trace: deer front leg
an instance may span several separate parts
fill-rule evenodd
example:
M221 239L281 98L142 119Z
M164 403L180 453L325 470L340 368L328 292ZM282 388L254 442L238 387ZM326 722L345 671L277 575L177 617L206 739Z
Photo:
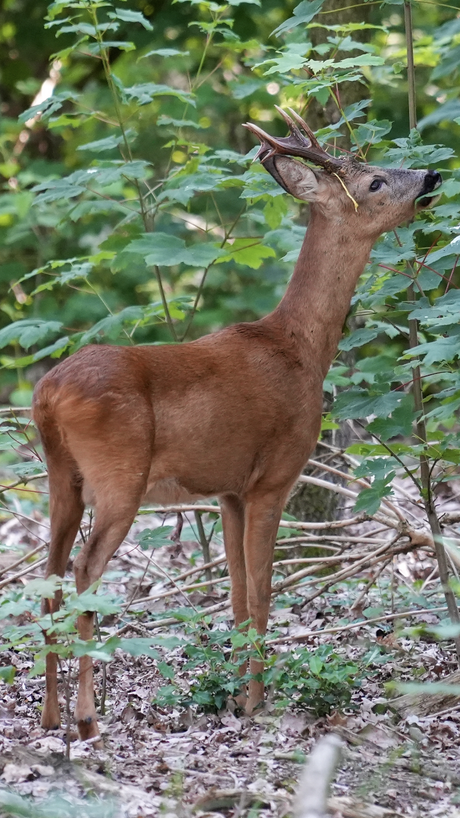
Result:
M247 577L247 595L248 611L251 624L262 637L266 633L271 597L272 568L274 547L280 519L285 498L271 494L252 495L248 500L245 510L244 552ZM250 678L247 701L245 707L246 711L249 715L264 702L264 681ZM252 676L263 674L264 664L262 659L251 658L250 671Z
M225 495L220 498L224 539L228 567L231 580L231 597L235 626L238 627L249 618L247 603L247 589L245 559L243 543L244 533L244 507L240 498L235 495Z

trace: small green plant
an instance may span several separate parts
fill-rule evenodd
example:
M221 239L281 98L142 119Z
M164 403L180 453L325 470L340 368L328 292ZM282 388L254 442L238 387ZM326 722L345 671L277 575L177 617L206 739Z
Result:
M226 706L228 698L237 696L241 685L249 679L249 675L241 677L238 671L239 664L247 658L250 651L240 649L247 637L237 630L228 631L210 630L194 626L187 634L187 640L183 652L186 659L181 668L185 684L181 685L176 680L176 674L169 664L159 663L158 667L163 676L169 680L170 684L161 687L153 702L160 706L177 706L186 708L193 707L202 712L217 712ZM251 628L248 635L253 641L256 636L255 631ZM234 652L239 649L238 655Z
M170 683L160 688L154 699L154 704L164 707L194 708L199 712L216 712L225 707L229 697L235 697L250 677L248 673L241 677L238 672L239 665L256 652L258 659L264 650L264 642L251 627L246 635L236 630L228 632L214 631L197 631L196 627L188 632L183 653L186 659L181 668L182 684L177 679L177 675L170 665L158 664L160 672ZM323 645L312 651L302 647L281 655L273 654L266 656L265 685L271 686L274 705L280 709L294 704L306 707L318 717L328 715L333 709L342 709L350 705L353 694L360 686L365 671L356 663L351 662L336 653L330 645Z
M312 651L299 647L294 650L272 658L271 664L265 674L267 684L272 684L275 692L275 700L281 706L292 704L305 706L318 717L329 715L332 710L343 709L351 704L353 694L360 685L363 677L363 672L359 665L346 659L334 652L333 647L329 645L322 645Z

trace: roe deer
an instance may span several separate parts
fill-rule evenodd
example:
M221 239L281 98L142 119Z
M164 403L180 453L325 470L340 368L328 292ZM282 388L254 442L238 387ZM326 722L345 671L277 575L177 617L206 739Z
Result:
M273 551L280 518L287 497L316 444L321 422L323 381L335 353L356 283L379 235L414 217L418 208L431 206L442 177L436 171L371 168L351 157L335 158L322 149L306 123L292 111L292 118L280 111L291 130L287 138L273 138L253 124L246 125L261 141L258 157L275 180L290 194L311 204L307 233L291 280L277 309L259 321L238 324L189 343L156 347L88 346L61 363L42 378L35 389L33 413L43 444L49 470L51 539L46 575L63 575L86 502L95 505L95 526L73 564L78 594L100 578L106 564L126 536L141 503L145 501L167 504L213 496L220 498L225 545L231 581L235 627L250 619L259 634L265 634L270 606ZM98 740L91 657L84 656L80 661L76 718L81 739ZM55 729L60 722L57 692L57 656L51 652L46 658L46 692L41 726ZM253 677L239 698L249 714L263 701L262 662L254 659L249 665ZM78 624L81 639L93 638L93 614L81 615ZM44 600L44 612L56 611L60 601L59 593L54 600ZM320 169L295 161L291 156L303 157Z

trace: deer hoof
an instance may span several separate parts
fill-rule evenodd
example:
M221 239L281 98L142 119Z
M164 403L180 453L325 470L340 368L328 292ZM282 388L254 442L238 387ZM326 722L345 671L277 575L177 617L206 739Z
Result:
M60 728L61 724L59 709L56 711L52 708L46 708L46 705L43 709L41 717L41 725L42 729L47 730L56 730Z
M103 745L96 719L90 716L88 716L83 719L78 720L77 725L80 740L89 742L97 749L102 749Z
M253 715L258 712L261 712L264 708L264 699L259 696L254 697L250 695L246 700L244 707L245 711L247 715Z

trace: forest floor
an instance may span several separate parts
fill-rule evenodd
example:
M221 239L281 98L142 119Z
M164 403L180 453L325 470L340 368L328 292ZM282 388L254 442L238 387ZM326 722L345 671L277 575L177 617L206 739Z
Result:
M424 705L398 711L387 693L387 682L435 682L456 670L455 656L448 642L437 642L425 631L445 616L431 557L417 551L395 557L372 585L373 571L366 570L324 592L308 605L301 605L308 591L280 594L274 601L268 633L278 639L267 651L301 656L326 644L334 646L331 660L340 676L342 664L357 668L355 680L345 677L345 704L334 706L334 679L318 672L317 700L333 695L329 714L321 715L298 695L310 671L307 667L283 686L270 688L265 709L251 719L226 702L213 713L200 712L199 697L203 668L188 665L180 639L176 647L159 646L160 656L131 656L117 649L110 663L96 662L96 686L99 699L104 687L106 715L100 717L103 752L79 741L72 726L47 734L38 726L45 681L42 675L30 676L35 659L27 644L13 646L6 639L0 664L16 666L13 684L0 684L0 816L30 816L36 818L141 818L149 816L220 818L282 818L292 815L293 798L306 760L321 735L333 732L342 740L342 756L334 776L329 805L331 816L350 818L460 818L460 704L452 696L438 713L430 704L429 688L424 687ZM200 559L197 543L187 539L158 548L147 572L137 533L159 521L141 517L106 573L103 588L121 598L123 614L102 618L101 627L107 636L123 630L125 636L179 635L187 639L197 624L152 624L152 618L177 613L177 597L159 595L158 588L172 588L164 576L178 575ZM229 582L221 565L217 585L187 593L188 604L201 609L228 599ZM75 670L61 675L61 704L63 715L74 708ZM3 522L0 533L4 543L25 545L20 521ZM158 691L172 683L184 691L196 690L189 707L177 692L167 704L158 702ZM47 521L38 516L28 523L28 548L38 547ZM31 577L41 575L42 567L6 585L7 600L17 599ZM228 607L212 621L215 628L232 627ZM31 611L5 620L7 628L33 618ZM413 611L404 620L385 620L387 613ZM219 558L219 537L211 542L212 558ZM133 595L144 600L133 614ZM351 612L351 607L360 595L362 603Z

